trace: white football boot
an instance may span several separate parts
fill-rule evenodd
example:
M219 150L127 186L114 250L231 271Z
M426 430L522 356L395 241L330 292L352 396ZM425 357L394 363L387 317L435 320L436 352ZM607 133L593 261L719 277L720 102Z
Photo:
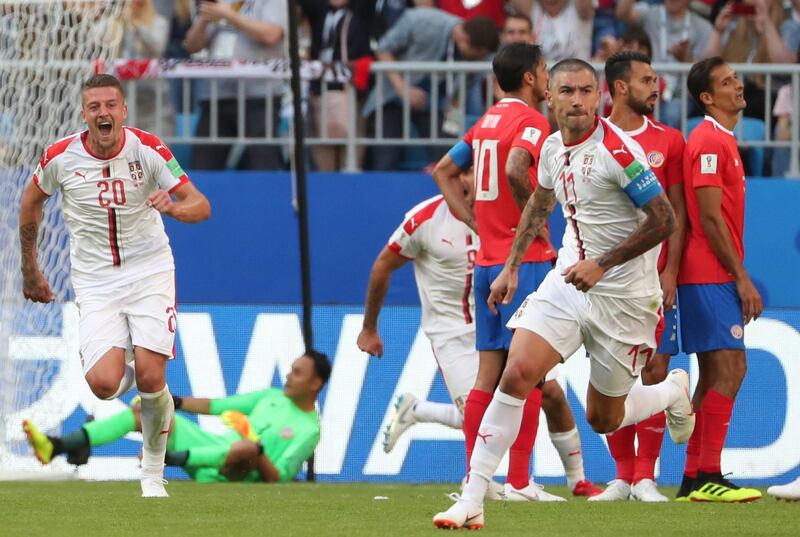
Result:
M669 502L669 499L658 491L656 484L652 479L643 479L632 485L630 492L631 499L649 503Z
M628 501L631 493L631 487L629 483L620 479L615 479L608 483L608 486L601 494L588 498L587 501L594 502L621 501Z
M563 502L567 500L562 497L546 492L543 486L531 479L528 485L521 489L516 489L509 483L505 483L505 500L514 502L525 501L556 502Z
M767 489L767 493L775 497L776 499L788 501L800 501L800 476L795 480L787 484L771 486Z

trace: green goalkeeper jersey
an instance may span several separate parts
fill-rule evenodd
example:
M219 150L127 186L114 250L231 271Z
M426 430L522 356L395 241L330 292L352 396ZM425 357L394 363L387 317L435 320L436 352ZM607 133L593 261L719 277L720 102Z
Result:
M320 427L319 418L315 410L307 412L301 409L279 389L268 389L260 391L241 394L219 399L210 400L210 413L217 415L229 410L235 410L246 414L253 430L259 435L266 455L279 472L281 482L290 481L299 471L304 461L312 455L320 437Z

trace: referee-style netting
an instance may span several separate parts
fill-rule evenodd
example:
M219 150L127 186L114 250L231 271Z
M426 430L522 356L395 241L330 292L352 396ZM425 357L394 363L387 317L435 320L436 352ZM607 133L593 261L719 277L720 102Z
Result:
M21 424L23 417L32 418L46 430L54 430L75 407L75 391L86 388L73 381L81 378L80 363L77 357L77 315L71 300L68 237L61 218L58 199L48 199L40 228L38 261L56 296L55 302L47 305L34 305L23 300L18 237L18 212L22 191L43 151L50 143L82 128L80 113L80 86L92 72L92 61L115 58L121 39L125 0L1 0L0 5L0 477L19 475L30 477L33 470L41 471L41 467L25 448ZM66 467L54 465L47 473L56 473Z

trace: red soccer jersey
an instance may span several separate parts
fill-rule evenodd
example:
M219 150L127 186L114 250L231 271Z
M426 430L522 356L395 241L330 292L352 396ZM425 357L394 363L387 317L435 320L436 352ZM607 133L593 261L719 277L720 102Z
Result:
M509 254L521 213L512 196L505 171L505 165L512 147L520 147L528 151L533 158L529 172L531 186L535 189L537 182L536 176L541 148L549 133L549 123L543 115L520 100L505 98L490 108L484 115L465 135L464 141L473 148L473 161L475 181L475 212L481 245L475 262L482 266L503 264ZM554 249L540 238L536 238L523 258L523 262L540 262L552 260L556 255Z
M716 187L722 189L721 212L740 260L744 258L743 237L746 180L745 173L734 135L708 115L689 136L684 156L684 175L686 203L689 225L685 247L678 279L678 284L710 284L732 282L734 278L716 256L701 226L699 208L695 189L703 187Z
M639 143L647 156L648 163L658 179L665 193L670 187L681 183L683 179L683 158L685 143L682 135L678 130L645 117L645 122L641 128L626 133ZM665 269L667 261L667 241L663 241L662 247L657 266L660 273Z

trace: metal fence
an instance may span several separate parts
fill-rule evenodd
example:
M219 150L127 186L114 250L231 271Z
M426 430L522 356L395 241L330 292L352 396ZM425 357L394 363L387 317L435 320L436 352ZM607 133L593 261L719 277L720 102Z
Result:
M328 87L322 83L316 127L308 130L308 146L340 146L344 148L344 171L358 171L358 155L364 148L385 146L450 147L494 100L494 83L489 62L374 62L371 66L373 96L380 103L394 91L386 75L399 72L403 82L399 101L402 111L398 136L384 136L384 108L379 105L369 120L369 134L359 127L364 104L351 84L345 84L347 111L345 135L339 137L319 136L318 132L326 132L332 112L327 106ZM245 130L245 119L249 117L246 98L249 86L263 82L265 91L274 86L276 78L286 77L283 73L273 71L260 76L258 70L228 72L213 63L182 78L176 78L174 74L154 87L152 78L131 79L125 82L128 95L129 124L139 126L137 106L137 88L144 83L149 85L148 91L155 91L154 103L148 103L151 114L155 111L151 129L171 144L233 144L235 156L248 144L279 145L291 151L291 106L278 106L273 98L265 98L263 123L270 125L282 118L284 127L275 132L268 128L264 136L249 136ZM763 153L777 150L788 152L788 175L800 178L800 64L733 64L742 77L757 77L763 81L764 95L763 137L742 136L742 121L736 128L740 146L744 148L760 148ZM674 80L672 100L678 104L677 124L686 136L692 123L690 99L686 86L686 78L691 64L655 63L654 68L659 75ZM426 78L428 88L443 88L435 93L440 97L429 99L429 135L419 136L414 128L409 97L412 79ZM220 83L236 79L236 106L237 133L232 136L222 136L216 114ZM791 135L789 140L775 140L772 111L776 92L784 84L791 84ZM210 114L208 134L201 136L195 130L198 114L197 85L206 83ZM445 110L448 118L447 133L443 133L441 123ZM338 72L334 78L340 80L350 74ZM288 103L288 81L284 93L284 103ZM602 64L597 64L598 73L602 76ZM656 109L657 119L662 110ZM164 102L171 107L166 111Z

